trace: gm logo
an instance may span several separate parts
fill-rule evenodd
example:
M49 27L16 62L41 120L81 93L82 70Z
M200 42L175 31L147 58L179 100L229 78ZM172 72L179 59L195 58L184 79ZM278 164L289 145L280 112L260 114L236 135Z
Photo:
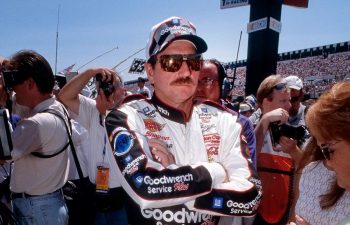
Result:
M126 156L123 160L124 164L126 165L132 161L133 159L133 158L130 154Z
M203 113L207 113L208 111L208 109L206 108L201 108L201 110Z
M113 146L115 151L114 152L115 155L120 156L121 156L127 153L133 147L134 143L134 137L127 131L121 131L115 136Z
M137 188L140 188L142 186L144 177L142 174L138 173L134 175L133 178L132 177L134 183Z
M150 110L148 106L142 109L144 113L148 113Z
M214 197L213 200L213 204L212 208L221 209L223 206L223 198L221 197Z

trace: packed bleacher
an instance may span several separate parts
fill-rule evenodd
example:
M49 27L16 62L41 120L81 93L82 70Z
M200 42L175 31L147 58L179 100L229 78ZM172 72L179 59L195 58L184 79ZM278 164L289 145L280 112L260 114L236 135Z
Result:
M282 75L283 78L292 75L300 77L304 83L306 93L308 93L311 98L317 98L322 93L329 88L337 81L343 80L346 76L350 74L350 53L348 43L340 43L332 45L316 47L317 48L289 52L279 54L280 59L277 63L277 69L276 73ZM241 60L237 65L235 79L235 93L238 95L245 95L246 70L246 60ZM135 93L138 87L137 84L137 80L126 82L126 85L129 92ZM234 76L234 63L223 63L225 66L227 75L230 77ZM147 81L145 85L151 90L153 89L152 85ZM303 53L305 52L310 52L311 56ZM338 46L339 51L335 48ZM323 51L324 48L328 51ZM332 50L333 45L335 49Z

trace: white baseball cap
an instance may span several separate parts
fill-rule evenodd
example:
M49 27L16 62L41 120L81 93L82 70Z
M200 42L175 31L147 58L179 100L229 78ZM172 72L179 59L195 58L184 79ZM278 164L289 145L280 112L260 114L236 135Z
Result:
M303 88L303 83L301 79L299 77L295 76L291 75L293 76L289 76L285 78L286 84L287 82L287 87L291 89L300 90Z

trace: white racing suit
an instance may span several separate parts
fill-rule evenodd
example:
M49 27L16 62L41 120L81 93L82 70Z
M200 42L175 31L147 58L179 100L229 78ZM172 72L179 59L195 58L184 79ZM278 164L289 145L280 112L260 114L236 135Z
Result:
M118 173L120 177L122 186L129 196L127 206L129 217L129 225L177 225L181 224L202 225L210 225L217 224L220 216L251 216L256 213L262 194L260 181L253 167L246 158L241 142L241 127L236 121L236 117L211 101L193 106L192 115L187 121L184 113L163 103L154 95L151 100L135 100L124 104L117 110L111 110L106 119L106 126L114 155L119 169ZM176 163L165 168L153 158L146 140L152 138L160 139L166 143L169 151L174 155ZM229 181L224 183L226 175Z

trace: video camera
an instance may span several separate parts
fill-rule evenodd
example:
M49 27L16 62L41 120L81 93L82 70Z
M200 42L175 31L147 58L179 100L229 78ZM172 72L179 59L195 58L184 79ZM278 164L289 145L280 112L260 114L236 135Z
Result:
M17 70L5 70L1 72L2 74L3 84L6 90L7 91L11 91L13 90L13 86L20 84L28 78L28 76L24 76L24 74L22 74Z
M308 132L306 127L301 125L299 126L293 126L285 124L280 124L282 125L277 124L280 122L272 122L274 123L270 123L270 132L273 142L273 144L279 143L281 136L283 136L294 139L295 140L298 142L298 145L302 143L305 137L307 136Z
M115 87L114 86L113 81L103 81L102 79L102 75L100 74L98 74L94 77L96 78L96 82L100 83L99 84L99 88L102 89L106 97L108 97L115 91Z

